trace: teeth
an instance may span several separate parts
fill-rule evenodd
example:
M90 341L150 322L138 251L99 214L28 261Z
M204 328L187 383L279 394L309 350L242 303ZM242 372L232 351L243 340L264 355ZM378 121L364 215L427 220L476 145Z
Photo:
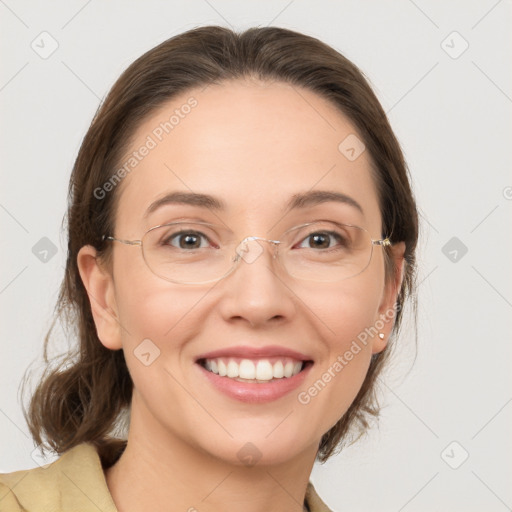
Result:
M256 373L256 380L271 380L273 377L273 368L268 360L261 360L257 362Z
M223 377L225 376L229 378L238 379L253 380L267 382L273 379L288 378L297 374L303 369L303 362L286 359L278 360L273 364L267 359L262 359L255 361L248 359L242 359L239 363L232 359L226 360L221 358L205 360L204 367L208 370Z
M284 367L282 361L279 361L275 363L273 367L273 377L276 378L283 378L284 376Z
M234 378L239 377L239 365L235 362L231 360L228 362L227 369L227 377Z
M288 377L287 378L292 376L294 365L292 362L287 362L284 367L284 377Z
M246 379L255 379L257 374L256 368L254 364L251 360L245 359L240 362L239 368L239 377ZM259 367L259 362L258 365Z

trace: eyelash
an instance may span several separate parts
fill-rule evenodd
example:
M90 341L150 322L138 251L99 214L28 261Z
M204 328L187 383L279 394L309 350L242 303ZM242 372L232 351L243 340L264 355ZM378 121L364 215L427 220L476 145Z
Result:
M172 245L168 243L171 240L176 239L180 237L191 235L202 237L210 242L209 238L204 234L196 231L181 231L170 236L163 240L163 245Z
M336 239L339 245L346 245L346 240L338 233L330 231L316 231L309 234L302 239L297 245L301 245L307 240L316 235L324 235L328 236L332 239ZM181 231L183 232L176 233L168 237L163 241L162 245L170 245L173 247L180 248L168 242L181 237L191 235L201 237L211 243L210 239L203 233L196 231ZM329 247L326 249L333 249L329 243Z

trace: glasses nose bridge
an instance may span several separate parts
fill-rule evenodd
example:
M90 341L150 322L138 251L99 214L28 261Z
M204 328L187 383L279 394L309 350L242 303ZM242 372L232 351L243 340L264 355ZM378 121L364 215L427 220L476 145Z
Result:
M259 242L268 242L273 248L273 257L274 259L278 257L278 246L284 242L277 240L267 239L263 237L255 236L248 236L240 242L236 248L236 254L233 261L236 266L242 259L247 263L253 263L263 253L264 249ZM254 241L256 245L249 243Z
M278 240L267 239L262 237L254 236L249 236L245 238L241 243L243 243L248 240L256 240L268 242L272 244L276 250L278 246L278 244L284 243L282 241Z

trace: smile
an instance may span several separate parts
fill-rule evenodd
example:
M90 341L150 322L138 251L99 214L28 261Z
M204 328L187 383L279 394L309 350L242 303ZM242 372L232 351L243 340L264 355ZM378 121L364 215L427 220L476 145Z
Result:
M231 399L244 403L259 404L271 402L286 396L303 384L314 364L311 356L285 347L273 345L263 347L233 346L201 354L196 357L194 367L197 368L208 387Z
M220 376L244 382L261 383L267 383L275 379L290 378L297 374L303 369L305 362L289 358L265 358L259 359L223 358L204 359L199 361L199 364L209 371Z

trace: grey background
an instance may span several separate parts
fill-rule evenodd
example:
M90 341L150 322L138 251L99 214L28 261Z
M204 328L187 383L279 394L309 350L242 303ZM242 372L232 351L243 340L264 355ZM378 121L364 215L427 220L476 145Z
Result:
M59 229L65 211L68 178L80 144L97 106L123 69L142 53L171 36L198 25L217 24L241 29L256 25L274 25L298 30L322 39L354 61L368 77L384 107L406 154L423 219L419 256L419 334L417 358L411 329L405 331L391 366L381 382L383 409L380 425L364 439L324 465L316 465L311 478L320 495L333 510L378 511L500 511L512 508L511 468L512 452L512 407L510 322L512 302L511 256L512 182L510 153L512 93L510 28L512 10L510 1L306 1L242 2L218 0L125 2L63 1L47 2L0 0L0 32L2 55L0 74L1 152L0 220L1 224L0 337L0 473L30 467L38 464L22 414L17 392L24 370L31 364L40 365L43 337L48 327L63 272L66 239ZM59 47L46 58L54 38Z

